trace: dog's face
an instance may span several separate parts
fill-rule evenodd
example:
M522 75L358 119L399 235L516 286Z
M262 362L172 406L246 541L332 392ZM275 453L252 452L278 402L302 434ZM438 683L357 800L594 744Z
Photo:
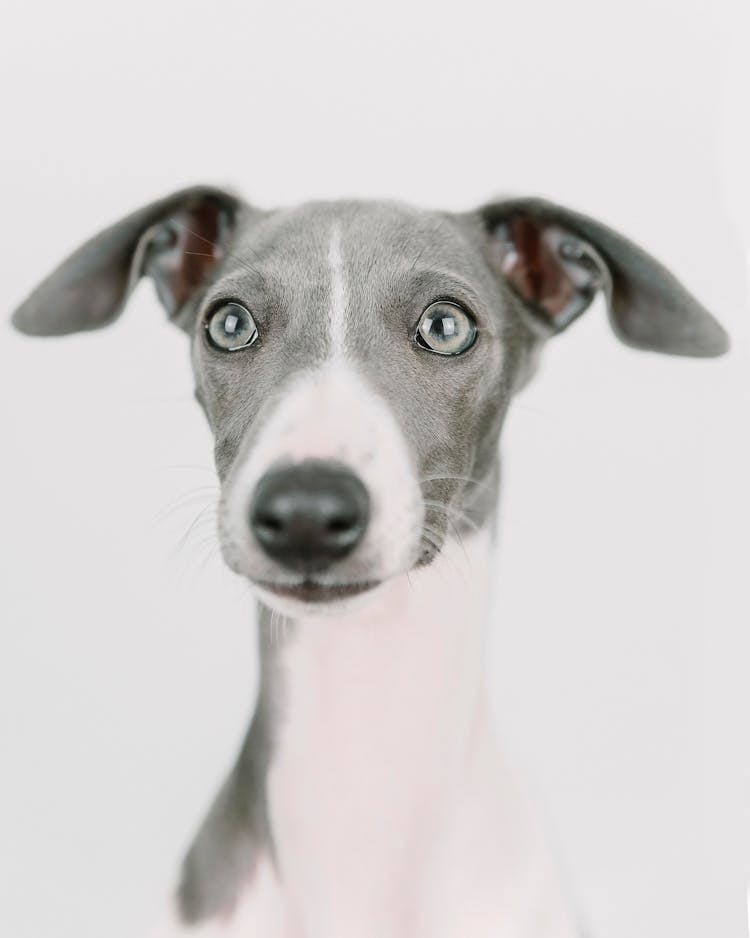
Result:
M200 303L193 328L193 358L199 396L215 434L217 461L223 485L219 532L227 561L269 593L313 602L354 593L430 561L450 526L477 523L476 511L466 522L465 513L489 502L476 497L489 482L501 420L520 367L526 365L535 336L521 328L475 242L478 231L450 217L390 204L321 204L255 217L232 243L232 252Z
M89 242L52 274L16 312L15 324L33 334L55 334L103 325L118 314L136 277L150 274L171 317L190 333L197 395L215 435L217 468L222 482L220 538L227 563L254 582L266 604L288 613L330 608L433 559L449 531L469 531L487 522L494 503L499 433L511 396L531 376L542 342L585 310L598 288L607 291L614 330L630 345L682 354L717 355L727 346L723 330L662 267L625 239L583 217L537 201L504 202L464 215L428 212L390 203L322 203L263 213L214 190L189 190L140 211Z

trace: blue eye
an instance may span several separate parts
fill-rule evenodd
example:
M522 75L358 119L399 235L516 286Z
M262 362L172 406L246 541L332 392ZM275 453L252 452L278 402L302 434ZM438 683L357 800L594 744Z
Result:
M205 326L208 337L212 345L224 351L236 351L252 345L258 337L258 332L254 319L248 310L240 304L235 302L229 302L216 307L207 320Z
M458 355L468 350L473 344L476 338L477 330L475 320L460 307L447 301L439 301L430 305L423 313L418 325L415 338L419 345L433 352L443 355Z

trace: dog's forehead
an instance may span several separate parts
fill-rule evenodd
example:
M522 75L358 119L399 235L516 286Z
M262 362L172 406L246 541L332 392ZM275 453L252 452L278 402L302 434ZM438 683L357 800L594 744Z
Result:
M337 254L351 276L367 276L372 285L381 276L413 270L422 265L471 271L476 264L476 248L457 218L449 213L425 210L397 202L351 201L311 202L292 208L273 211L260 218L254 216L239 232L234 249L235 253L260 266L265 272L282 278L286 275L318 277L329 269L331 258L331 241L335 239Z

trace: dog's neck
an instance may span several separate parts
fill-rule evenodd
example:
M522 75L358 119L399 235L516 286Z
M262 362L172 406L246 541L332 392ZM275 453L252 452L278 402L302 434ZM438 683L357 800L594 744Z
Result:
M267 776L268 819L279 875L294 900L318 921L330 914L329 935L361 933L362 921L372 921L373 934L385 934L413 910L397 908L399 900L419 888L418 873L442 850L450 849L447 833L471 774L470 767L489 738L485 689L485 609L489 592L490 534L485 531L448 542L432 565L390 581L362 609L334 618L308 618L294 622L283 637L280 626L267 621L266 643L279 640L264 692L275 698L272 753Z
M491 536L487 530L448 542L433 564L393 580L369 597L369 603L335 618L313 617L282 623L261 606L261 682L258 706L240 757L189 853L179 894L182 920L196 923L218 915L235 929L216 934L303 934L312 938L453 938L457 935L495 938L500 921L506 935L572 937L573 931L546 850L527 805L495 751L485 675L485 626L492 566Z

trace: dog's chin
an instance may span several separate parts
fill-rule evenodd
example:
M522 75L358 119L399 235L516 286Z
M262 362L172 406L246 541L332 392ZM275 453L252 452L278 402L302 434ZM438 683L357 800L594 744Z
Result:
M356 611L369 603L382 585L381 581L372 580L353 583L329 584L309 580L294 584L251 580L252 585L262 603L270 610L290 618L303 618L333 616L339 616Z

